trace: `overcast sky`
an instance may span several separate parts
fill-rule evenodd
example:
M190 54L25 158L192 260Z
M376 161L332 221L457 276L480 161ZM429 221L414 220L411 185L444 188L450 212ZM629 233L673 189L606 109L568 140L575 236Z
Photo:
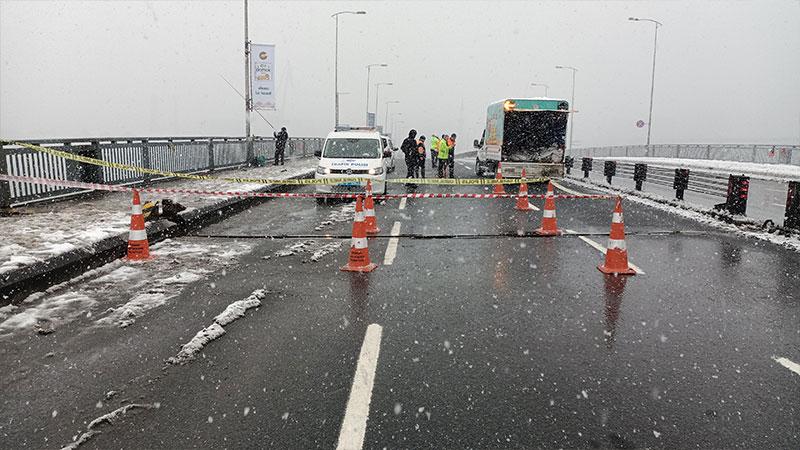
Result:
M635 127L635 121L647 118L653 43L653 24L627 21L629 15L657 19L665 25L659 29L652 140L656 143L800 143L800 1L784 1L532 2L290 2L250 0L250 39L256 43L276 43L276 85L278 110L263 113L275 126L286 125L293 136L324 136L333 126L334 11L366 10L368 14L340 16L340 86L342 123L364 123L367 63L388 63L389 68L373 70L372 82L394 82L394 87L381 87L378 120L383 123L387 100L401 101L389 110L401 113L403 134L412 126L424 134L456 131L464 144L481 135L487 103L501 98L543 95L543 88L530 87L531 82L548 83L550 97L570 98L571 72L553 68L556 64L578 67L575 98L574 146L644 144L646 131ZM243 100L220 78L221 74L241 91L244 84L242 1L0 1L0 135L5 138L49 138L107 136L240 136L244 134ZM253 114L254 134L272 133L263 120ZM374 88L369 109L374 109Z

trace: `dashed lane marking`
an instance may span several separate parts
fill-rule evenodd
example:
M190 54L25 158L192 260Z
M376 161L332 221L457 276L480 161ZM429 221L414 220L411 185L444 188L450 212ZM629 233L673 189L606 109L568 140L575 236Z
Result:
M406 208L407 198L403 197L399 203L398 209L400 210L404 210Z
M795 363L792 361L784 357L779 357L773 356L772 359L776 362L798 375L800 375L800 364Z
M605 255L607 248L593 240L587 237L580 235L576 236L583 241L599 251ZM631 262L628 262L629 267L635 270L637 274L644 275L645 273L643 270ZM566 232L568 234L578 235L575 231L567 229Z
M377 324L371 324L367 328L364 340L361 349L352 386L340 432L336 450L358 450L363 448L364 439L369 412L372 392L379 355L382 332L382 327Z
M399 238L401 225L401 222L395 221L392 227L390 234L392 237L389 239L384 259L384 265L391 265L395 259L399 242Z

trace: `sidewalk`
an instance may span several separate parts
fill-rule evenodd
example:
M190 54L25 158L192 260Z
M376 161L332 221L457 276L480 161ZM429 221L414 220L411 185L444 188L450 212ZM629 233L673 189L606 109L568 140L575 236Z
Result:
M0 248L0 295L4 285L10 282L17 272L29 270L36 266L48 265L49 261L79 250L90 250L97 244L114 237L126 240L130 221L131 198L129 194L112 192L91 199L77 199L18 208L15 215L0 218L0 236L4 236ZM300 178L312 174L317 164L316 158L291 160L286 166L269 166L220 172L218 176L231 177L270 178ZM170 197L188 208L180 214L186 217L198 214L198 210L238 201L227 197L177 194L164 194L159 196L143 192L142 202ZM253 191L265 189L263 184L240 184L217 181L174 180L156 184L158 188L178 188L221 191ZM148 230L166 227L163 223L148 223ZM5 300L0 296L0 305Z
M686 168L725 175L732 174L743 174L764 180L782 182L800 180L800 166L784 164L768 164L722 160L687 159L654 157L594 157L595 160L609 160L628 163L642 163L671 168ZM576 159L576 167L580 167L580 158Z

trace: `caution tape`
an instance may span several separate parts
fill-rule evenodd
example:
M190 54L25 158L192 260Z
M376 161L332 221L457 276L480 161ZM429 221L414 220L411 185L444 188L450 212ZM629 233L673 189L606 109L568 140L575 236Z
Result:
M242 191L212 191L193 189L169 188L134 188L127 186L100 184L65 180L58 180L43 178L0 174L0 181L28 183L64 187L86 190L97 190L119 192L130 192L134 191L157 194L177 194L201 196L207 196L273 198L311 198L334 199L354 199L360 196L364 197L365 193L344 193L336 194L264 192ZM405 194L384 194L372 195L375 200L400 199L458 198L467 199L518 198L519 195L509 194L479 193L407 193ZM609 199L617 197L609 195L585 195L559 194L552 197L562 199ZM523 197L545 199L545 194L529 194Z
M282 179L231 177L219 177L158 170L109 161L78 155L60 150L31 144L11 141L0 141L3 145L15 145L54 156L78 162L104 167L158 176L206 181L210 180L237 183L269 184L278 185L332 185L357 182L362 183L369 181L376 182L376 180L363 177L351 177L316 179ZM442 185L484 185L534 183L547 182L549 178L524 179L516 178L492 179L416 178L399 178L397 179L385 179L386 183L409 184Z

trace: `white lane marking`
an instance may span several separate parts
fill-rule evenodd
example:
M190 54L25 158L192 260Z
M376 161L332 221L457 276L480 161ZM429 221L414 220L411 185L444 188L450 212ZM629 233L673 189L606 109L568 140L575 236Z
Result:
M772 359L776 362L780 364L796 374L800 375L800 364L795 363L792 361L784 357L780 357L772 356Z
M380 349L382 327L377 324L370 324L367 328L364 340L361 349L352 386L340 432L336 450L353 450L362 449L366 430L366 425L368 418L372 392Z
M395 237L400 235L401 222L395 221L391 230L390 235L395 236L389 239L384 259L384 265L392 265L395 258L399 242L399 238Z
M552 180L550 180L553 185L553 186L566 192L569 194L576 195L588 195L583 193L575 191L571 189L567 188L560 184Z
M599 251L605 255L607 248L593 240L587 237L578 235L577 237L586 243ZM642 275L646 274L643 270L631 262L628 262L629 267L636 271L637 273ZM575 231L567 229L565 230L567 234L577 234Z
M784 204L772 203L772 205L780 207L785 207L786 205Z
M531 203L529 200L529 205L531 209L531 210L536 211L540 211L540 208L539 208Z
M400 200L398 208L399 210L403 210L406 208L407 198L405 197Z

